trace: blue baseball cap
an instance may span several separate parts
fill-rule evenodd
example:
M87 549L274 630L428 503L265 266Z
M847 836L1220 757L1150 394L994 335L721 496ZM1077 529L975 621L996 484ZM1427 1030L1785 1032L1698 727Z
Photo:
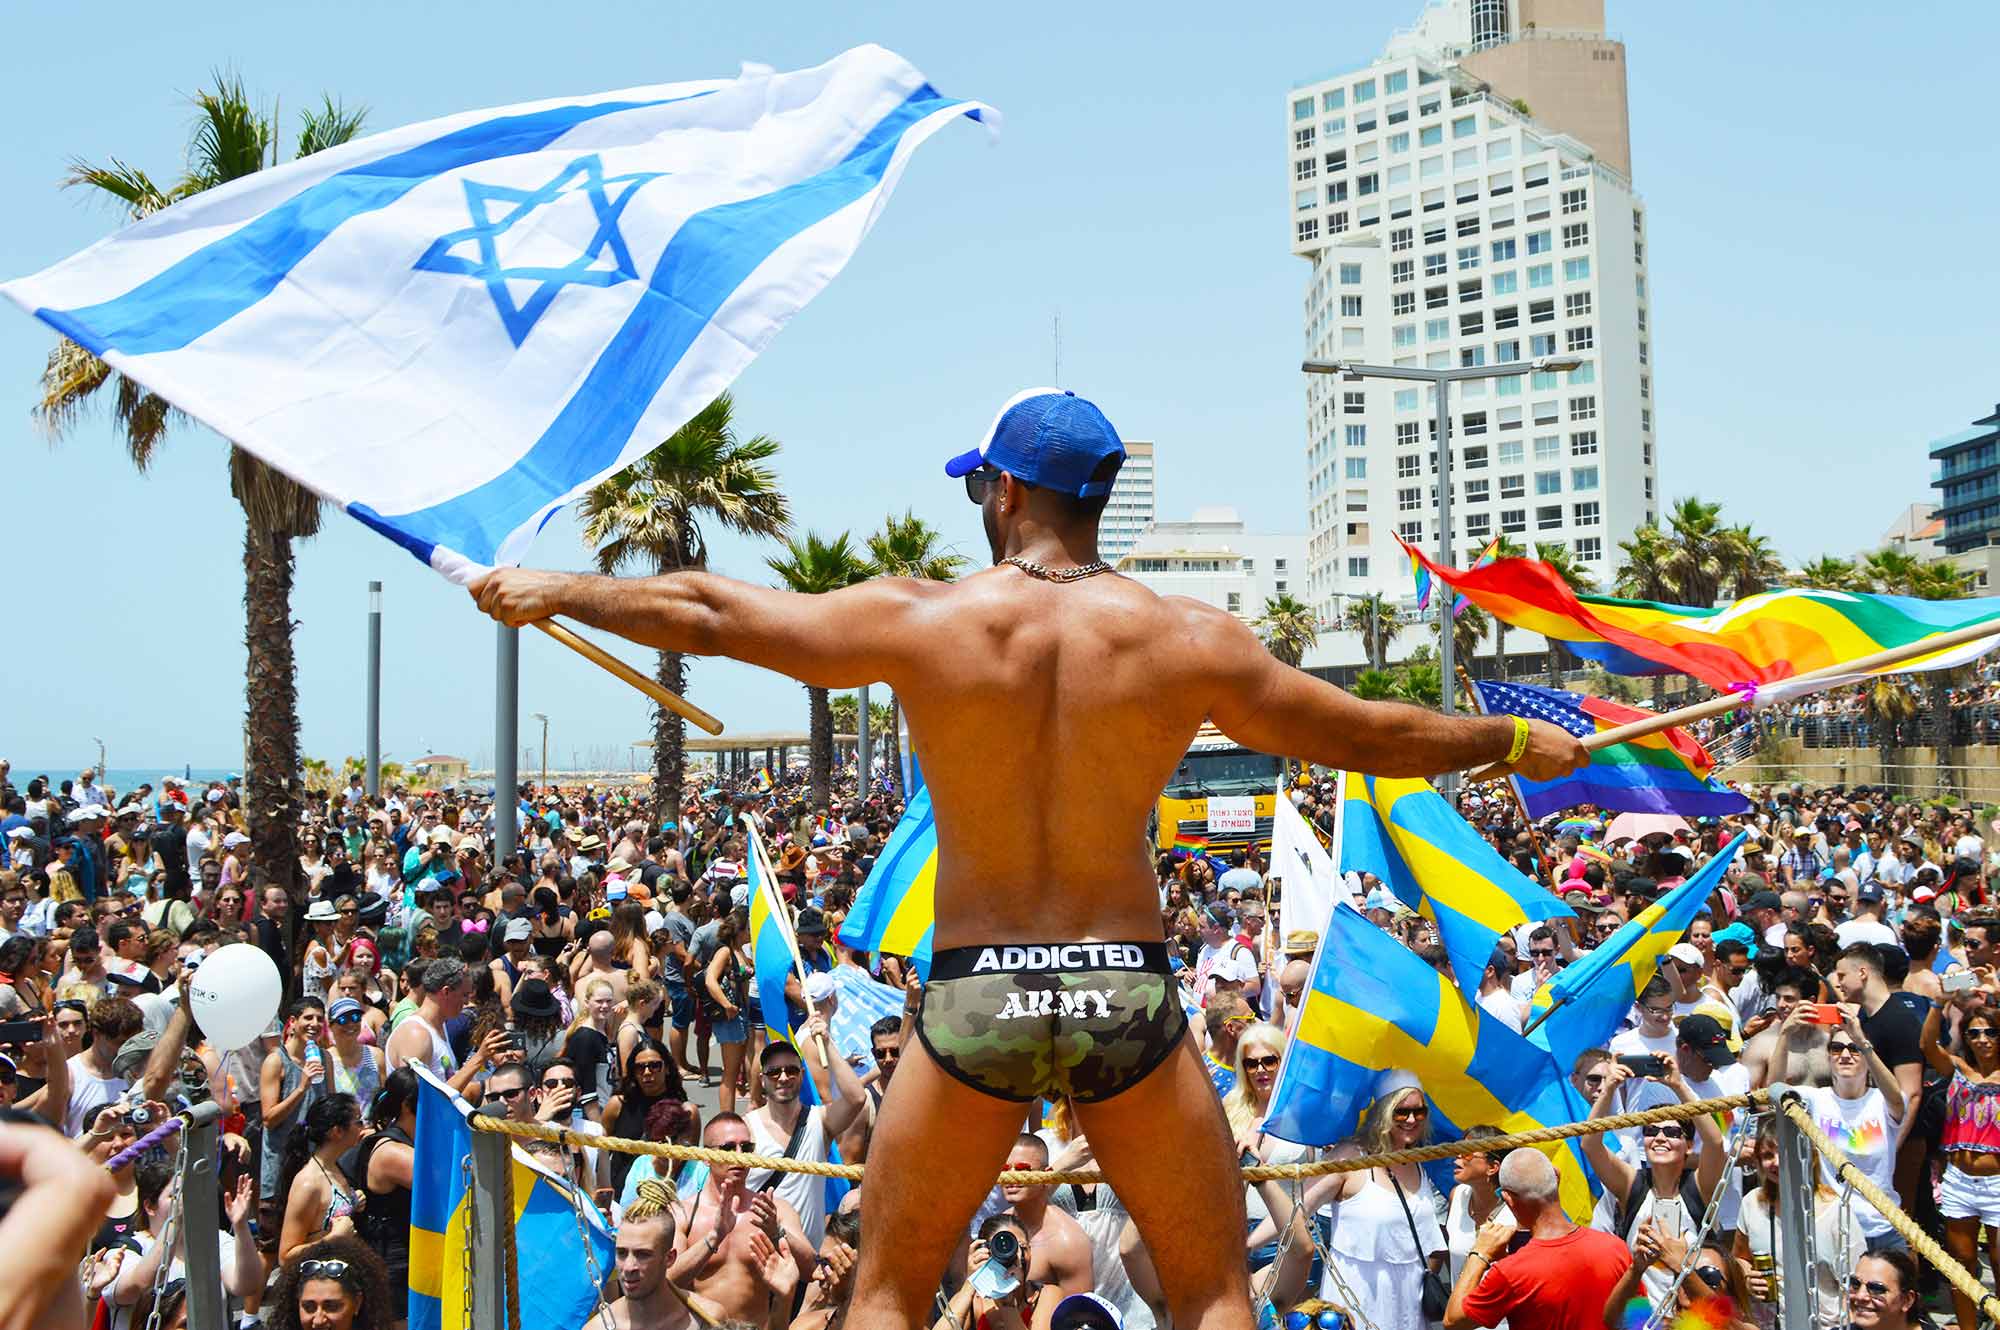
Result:
M1017 393L1000 410L979 446L948 461L945 474L958 479L987 464L1034 486L1077 497L1089 497L1109 493L1110 480L1092 480L1093 473L1107 457L1124 458L1125 448L1112 424L1093 403L1064 390L1042 386Z

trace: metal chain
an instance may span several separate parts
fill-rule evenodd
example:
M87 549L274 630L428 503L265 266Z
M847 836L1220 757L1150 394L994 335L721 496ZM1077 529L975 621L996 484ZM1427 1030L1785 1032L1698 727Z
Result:
M471 1295L473 1276L470 1256L478 1243L478 1206L469 1203L465 1206L466 1216L466 1239L461 1248L462 1285L460 1330L470 1330L471 1316ZM470 1152L461 1161L461 1194L469 1198L474 1192Z
M609 1305L604 1298L604 1279L597 1262L594 1243L582 1207L587 1204L595 1208L582 1179L583 1159L580 1150L564 1149L564 1175L572 1189L572 1213L596 1300L595 1316L608 1329L614 1325Z
M1112 565L1100 559L1070 568L1057 569L1017 556L1008 556L999 562L1014 567L1035 579L1055 583L1070 583L1101 574L1114 571Z
M145 1330L159 1330L161 1322L161 1297L167 1282L175 1245L180 1239L180 1231L183 1226L182 1201L178 1186L186 1174L188 1131L178 1133L172 1177L175 1181L174 1202L167 1210L156 1239L158 1254Z

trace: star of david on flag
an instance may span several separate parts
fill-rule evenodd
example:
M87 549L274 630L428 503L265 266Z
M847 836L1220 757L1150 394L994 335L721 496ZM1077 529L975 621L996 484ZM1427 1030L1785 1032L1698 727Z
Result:
M523 557L535 533L564 504L654 447L715 398L844 266L874 223L917 146L961 117L994 124L990 107L944 96L894 52L862 45L814 68L784 73L750 65L736 78L647 87L460 113L337 146L194 195L37 274L0 285L0 293L79 345L462 584Z
M593 154L577 159L540 188L527 191L469 180L463 182L472 225L439 237L414 265L419 270L476 277L484 281L514 346L519 346L563 286L574 284L604 287L635 279L639 276L618 225L619 215L638 187L666 173L638 172L606 179L600 156ZM587 200L597 228L574 259L560 266L502 264L497 243L524 220L573 197ZM525 303L514 301L510 283L537 283ZM469 242L477 247L477 260L452 252ZM512 205L496 217L491 210L495 202Z

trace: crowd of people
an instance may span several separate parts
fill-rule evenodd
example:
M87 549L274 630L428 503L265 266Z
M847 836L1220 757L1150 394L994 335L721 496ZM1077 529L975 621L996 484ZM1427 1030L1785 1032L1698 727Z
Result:
M313 792L290 881L252 863L240 791L231 781L104 789L94 771L21 783L0 763L0 1106L0 1159L61 1147L54 1169L88 1212L66 1260L65 1306L101 1310L110 1329L183 1323L185 1263L172 1154L125 1148L184 1104L211 1099L225 1114L218 1201L224 1292L243 1321L326 1330L396 1325L406 1312L419 1065L470 1100L577 1132L861 1164L924 990L911 961L843 946L839 927L902 810L882 776L815 807L796 777L688 788L667 817L629 790L524 788L516 850L496 857L495 806L478 791L346 788ZM1747 830L1744 850L1609 1044L1576 1060L1571 1079L1591 1116L1700 1100L1781 1082L1802 1088L1816 1123L1969 1268L2000 1272L2000 916L1989 912L2000 867L2000 821L1861 789L1753 789L1753 812L1615 843L1525 825L1506 798L1468 793L1460 810L1501 852L1575 912L1503 937L1478 985L1482 1009L1518 1031L1539 988ZM1771 1325L1781 1289L1776 1147L1770 1120L1714 1114L1582 1138L1603 1198L1588 1225L1565 1215L1548 1156L1528 1149L1246 1186L1245 1256L1263 1324L1377 1329L1592 1326L1729 1299L1731 1324ZM617 1237L600 1315L621 1330L709 1323L817 1329L842 1325L860 1242L859 1191L801 1173L704 1166L534 1141L526 1148L600 1210ZM1409 1148L1431 1140L1430 1102L1414 1078L1385 1085L1354 1138L1321 1150L1262 1132L1318 936L1275 928L1280 890L1253 845L1226 855L1158 855L1161 916L1191 1024L1244 1162L1288 1163ZM939 1330L1165 1325L1164 1297L1143 1238L1107 1185L1015 1186L1002 1181L972 1224L936 1302ZM1903 1330L1931 1306L1971 1330L1970 1302L1931 1287L1885 1217L1826 1173L1815 1201L1814 1286L1821 1325ZM188 985L205 957L236 942L263 948L286 981L280 1018L250 1047L214 1048L191 1019ZM750 940L745 815L757 823L805 961L783 995L804 1045L836 1040L830 1060L768 1041ZM1066 1101L1027 1115L1010 1167L1089 1166L1094 1156ZM904 1009L841 1045L825 1013L841 966L903 991ZM1371 880L1349 876L1355 906L1435 968L1450 969L1431 927ZM1333 783L1303 778L1290 795L1310 824L1332 831ZM689 1091L711 1085L720 1108L705 1113Z

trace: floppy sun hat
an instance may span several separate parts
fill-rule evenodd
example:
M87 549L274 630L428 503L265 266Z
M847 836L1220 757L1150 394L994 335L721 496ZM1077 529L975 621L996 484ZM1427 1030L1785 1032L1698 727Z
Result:
M987 465L1029 484L1078 497L1090 497L1109 493L1111 480L1092 478L1099 465L1109 457L1123 458L1126 451L1113 425L1093 403L1065 390L1045 387L1023 390L1005 403L977 447L950 459L945 468L947 476L960 479Z

